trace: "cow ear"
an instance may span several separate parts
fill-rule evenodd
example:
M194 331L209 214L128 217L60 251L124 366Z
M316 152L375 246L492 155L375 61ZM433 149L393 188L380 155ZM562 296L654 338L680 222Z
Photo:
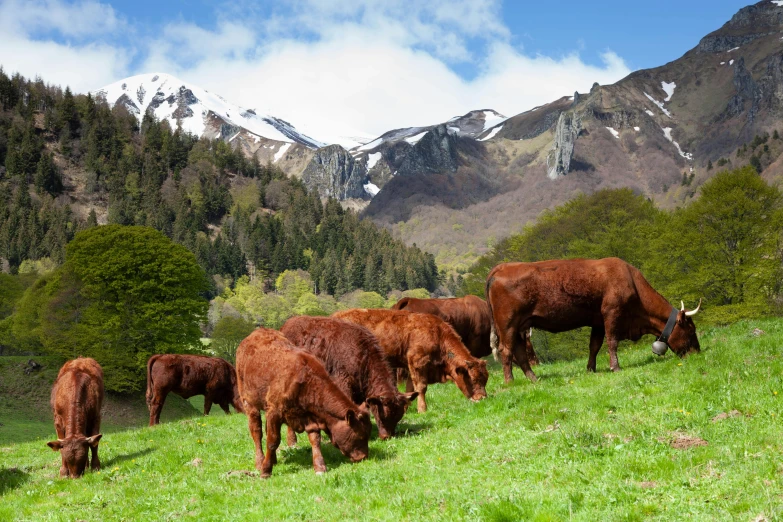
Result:
M355 410L350 409L346 411L345 420L349 425L353 425L358 424L359 419L358 414Z
M47 445L48 446L54 451L59 451L63 446L63 441L60 439L57 440L48 442Z
M368 397L365 402L369 406L373 405L377 407L381 407L383 403L383 401L382 397Z
M87 438L86 440L89 446L95 448L97 447L99 442L102 437L102 434L98 434Z
M413 391L415 392L409 392L401 395L403 396L408 403L412 402L418 397L419 393L420 392Z

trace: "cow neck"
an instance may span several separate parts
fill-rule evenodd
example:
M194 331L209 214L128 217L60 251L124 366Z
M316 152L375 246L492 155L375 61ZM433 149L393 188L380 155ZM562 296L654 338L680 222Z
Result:
M655 292L654 297L644 301L645 316L647 324L644 333L654 335L658 337L662 334L673 309L672 305L661 295Z
M442 359L445 361L450 373L454 372L455 363L461 361L465 361L471 356L462 343L458 335L452 331L451 332L441 326L440 331Z
M340 420L344 419L348 410L356 407L328 376L324 376L312 374L311 379L309 379L304 388L305 406L308 406L308 410L324 416L328 424L335 420ZM314 396L318 399L313 400Z
M383 396L390 397L394 397L397 391L391 371L389 366L380 350L377 350L380 358L374 357L376 350L371 351L367 358L367 378L366 397L378 397Z

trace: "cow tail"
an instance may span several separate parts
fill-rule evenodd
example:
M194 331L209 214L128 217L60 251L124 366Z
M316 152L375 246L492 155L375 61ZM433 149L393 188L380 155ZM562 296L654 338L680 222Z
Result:
M158 357L158 355L153 355L148 359L147 368L147 384L146 395L145 393L147 404L149 404L153 397L153 390L151 372L152 366L155 361Z
M492 354L495 361L498 361L498 352L499 340L495 326L494 313L493 314L489 291L491 285L494 280L494 277L489 277L485 287L485 295L490 314L491 333L490 334L490 345L492 350Z

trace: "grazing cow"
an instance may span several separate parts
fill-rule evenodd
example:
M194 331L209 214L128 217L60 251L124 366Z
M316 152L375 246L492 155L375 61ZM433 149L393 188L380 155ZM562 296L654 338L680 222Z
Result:
M527 329L533 327L552 332L561 332L583 327L591 327L590 352L587 371L595 371L597 354L606 336L612 372L620 369L617 354L618 342L626 339L637 340L647 333L658 336L663 348L658 355L664 355L667 345L680 357L700 349L695 326L691 318L700 309L685 311L684 303L679 311L650 286L639 270L617 257L597 260L558 260L529 263L504 263L493 268L487 278L486 293L493 316L493 345L499 337L498 354L504 368L504 375L507 382L513 379L511 364L513 354L522 352ZM535 382L536 378L529 365L521 365L526 377Z
M294 345L316 357L322 364L340 389L357 404L367 403L376 420L380 439L386 439L394 435L396 427L410 403L419 394L415 392L403 394L398 391L385 355L374 335L364 327L334 318L300 316L289 319L280 330ZM288 445L297 440L289 426Z
M488 379L488 374L485 361L473 357L464 345L452 327L439 318L432 315L403 311L380 309L354 309L336 312L333 316L366 327L377 337L392 369L404 368L408 370L410 387L418 393L418 412L425 412L427 408L426 401L427 385L452 380L467 398L476 401L486 397L485 387Z
M150 357L147 364L147 382L146 399L150 414L149 426L158 425L162 408L168 393L174 393L186 399L196 395L204 395L204 415L208 415L214 402L228 414L230 413L229 405L233 405L236 411L243 412L242 403L237 388L235 369L231 364L221 358L193 355L162 354Z
M426 313L439 317L451 325L461 338L463 343L474 357L486 357L492 353L490 340L492 317L488 304L482 299L476 296L470 295L460 298L434 299L424 299L405 297L399 300L391 309L396 310L406 310L411 312ZM538 364L538 360L528 335L526 346L529 363L532 367Z
M321 431L325 431L335 446L353 462L359 462L369 455L368 443L371 430L370 414L365 406L358 406L337 386L321 363L312 355L296 348L282 333L260 327L242 341L237 351L236 361L239 391L248 417L249 429L255 445L255 464L264 479L269 477L276 462L276 451L279 446L281 424L285 423L296 432L307 432L312 448L313 464L316 475L325 472L326 468L320 447ZM260 411L266 412L267 451L266 456L262 450L262 426Z
M92 470L99 470L98 444L102 436L100 432L101 412L104 394L103 372L99 364L93 358L78 358L65 363L59 372L51 393L51 406L53 410L55 428L58 439L47 443L50 448L61 453L62 463L59 476L77 478L83 475L88 459L88 452L92 453L90 465Z

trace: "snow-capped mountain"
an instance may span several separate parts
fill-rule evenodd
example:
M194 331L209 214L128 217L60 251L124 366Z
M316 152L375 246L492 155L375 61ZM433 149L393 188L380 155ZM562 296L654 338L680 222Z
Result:
M471 111L465 115L452 118L446 122L422 127L415 127L396 129L385 133L372 141L352 148L351 152L354 157L361 157L365 152L370 156L378 150L395 144L403 140L412 145L416 144L426 133L439 125L446 125L448 132L463 137L468 137L483 140L489 137L490 132L484 138L478 138L488 131L504 122L508 118L493 110L486 109Z
M289 144L297 143L311 149L316 149L326 145L297 131L294 126L281 119L265 115L259 115L252 109L246 109L230 103L219 96L167 74L153 73L132 76L103 87L92 94L104 96L110 105L121 104L141 120L147 111L151 112L160 120L167 120L174 129L180 124L182 129L200 137L221 138L230 141L242 134L249 133L244 139L252 139L256 144L262 139Z

